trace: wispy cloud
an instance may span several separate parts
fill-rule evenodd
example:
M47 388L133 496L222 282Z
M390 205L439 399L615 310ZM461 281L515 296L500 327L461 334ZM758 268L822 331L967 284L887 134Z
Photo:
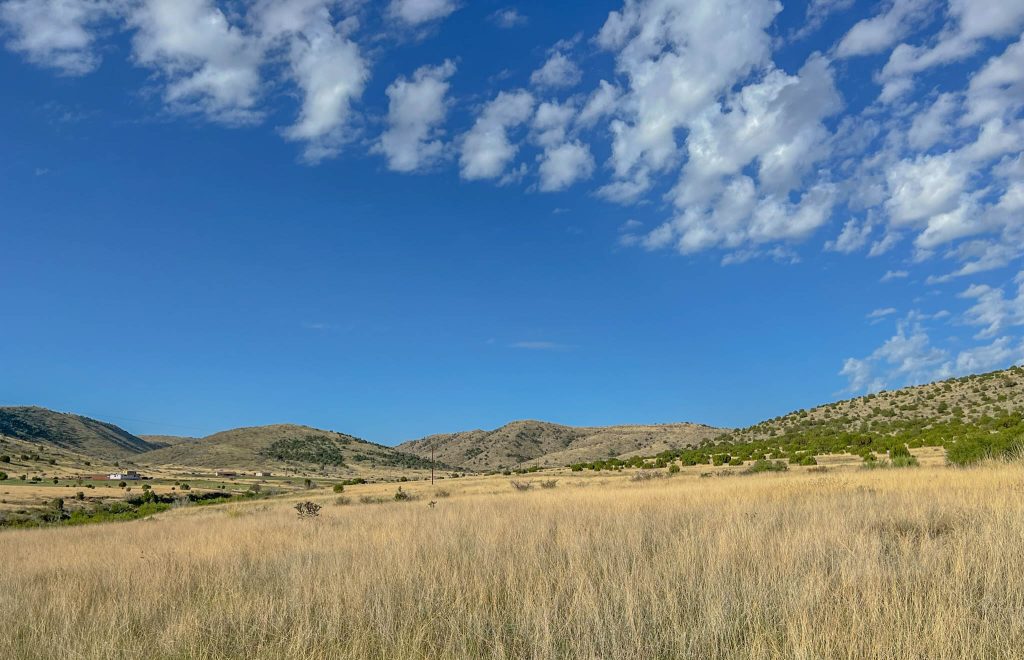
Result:
M555 351L572 349L575 346L548 341L518 341L509 345L510 348L528 350Z
M897 279L904 279L908 277L909 273L904 270L889 270L884 274L880 280L882 282L888 282Z

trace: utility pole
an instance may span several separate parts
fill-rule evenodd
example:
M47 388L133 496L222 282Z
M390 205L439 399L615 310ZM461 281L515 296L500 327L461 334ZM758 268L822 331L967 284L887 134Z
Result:
M435 448L431 447L431 484L433 488L434 482L434 449Z

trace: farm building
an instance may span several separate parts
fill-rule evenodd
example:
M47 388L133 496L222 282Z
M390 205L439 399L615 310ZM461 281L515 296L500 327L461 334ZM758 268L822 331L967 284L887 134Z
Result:
M254 476L259 477L268 477L273 475L270 471L256 471L255 473L254 471Z
M130 480L139 480L143 477L136 471L123 471L125 472L110 473L105 477L109 480L125 481Z

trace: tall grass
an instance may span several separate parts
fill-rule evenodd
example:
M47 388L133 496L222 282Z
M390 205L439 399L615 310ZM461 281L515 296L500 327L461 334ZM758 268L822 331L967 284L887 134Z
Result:
M1018 656L1024 646L1024 467L1004 464L967 470L931 469L835 473L824 477L790 473L711 479L683 478L515 493L501 480L499 495L459 495L432 506L396 503L325 507L317 520L299 520L288 502L176 511L149 520L79 528L0 532L0 657L7 658L721 658L933 658Z

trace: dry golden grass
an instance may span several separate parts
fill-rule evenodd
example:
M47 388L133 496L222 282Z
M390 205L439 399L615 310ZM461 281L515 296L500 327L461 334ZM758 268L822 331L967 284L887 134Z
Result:
M324 509L318 520L299 520L287 501L180 510L133 523L0 532L0 658L819 658L1019 658L1024 638L1024 465L1007 463L964 470L933 468L699 478L687 476L643 482L564 475L555 489L514 492L503 477L402 485L424 498L410 503L358 504L360 493L392 494L395 486L375 485L345 489L354 504L340 507L321 492ZM447 499L432 496L439 487L452 491Z

